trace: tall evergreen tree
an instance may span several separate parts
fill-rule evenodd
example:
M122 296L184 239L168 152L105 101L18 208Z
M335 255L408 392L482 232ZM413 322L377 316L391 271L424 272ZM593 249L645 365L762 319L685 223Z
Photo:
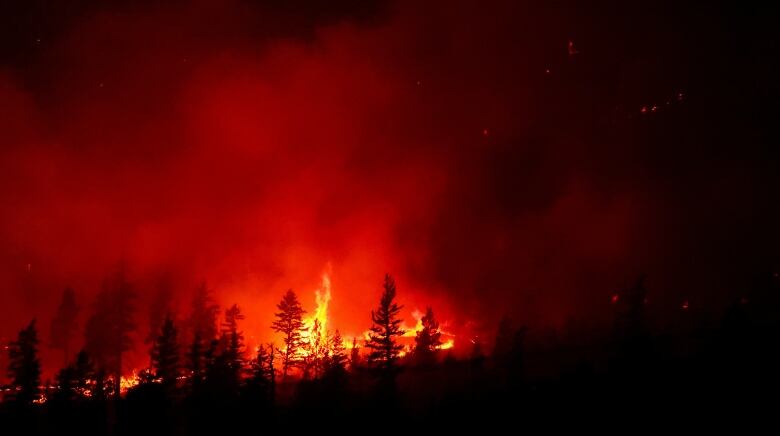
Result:
M219 312L219 306L214 302L211 291L204 281L195 290L191 304L191 309L188 321L188 326L191 339L199 335L202 341L207 344L212 340L216 338L218 334L217 325L217 320Z
M85 343L87 351L95 360L98 365L112 375L114 383L114 394L118 395L120 391L120 380L123 368L122 362L123 354L131 349L133 344L132 335L136 329L135 318L135 304L137 296L134 288L127 279L124 265L120 266L119 270L104 281L102 288L95 301L93 314L87 322L85 332Z
M74 369L73 374L76 382L75 385L77 393L85 397L92 387L92 385L95 381L95 370L94 365L88 354L85 350L81 350L77 355L75 361L72 365Z
M222 337L224 342L222 352L225 362L238 380L240 378L244 363L243 344L243 334L238 328L238 321L245 319L236 303L229 308L225 310L225 320L222 325Z
M432 308L428 307L425 314L421 319L422 329L416 333L415 341L414 356L418 363L428 365L435 363L436 359L436 354L441 344L441 333L439 329L439 323L435 320Z
M326 368L329 351L329 347L327 335L323 335L322 331L322 327L319 321L315 319L311 329L308 333L308 337L303 342L303 354L302 358L303 374L303 379L316 378L320 377Z
M256 357L252 362L252 376L248 383L250 388L257 399L264 403L272 403L274 394L273 391L275 388L275 377L273 365L273 345L269 344L267 348L261 344L258 348Z
M280 311L275 314L276 319L272 324L273 330L284 335L283 341L285 345L284 350L281 350L282 366L282 380L286 379L289 369L297 364L300 354L302 343L302 334L304 330L304 326L302 317L305 312L302 308L295 293L290 288L285 294L276 308Z
M275 347L273 343L268 343L268 353L267 368L266 372L268 377L269 385L269 399L271 404L275 404L276 388L276 377L275 358L276 352Z
M357 343L357 338L353 336L353 339L350 354L350 371L354 371L360 367L360 350Z
M76 302L74 289L66 288L63 292L56 314L50 326L50 347L56 349L63 351L63 361L66 365L70 357L70 347L71 341L76 331L79 308Z
M38 356L38 335L34 318L29 325L18 333L17 340L10 343L8 347L8 375L11 380L11 399L23 404L29 404L36 400L40 397L41 368Z
M91 384L94 383L94 368L86 352L82 350L77 355L76 360L60 370L57 374L57 391L54 397L60 401L70 402L82 399L88 396L91 392Z
M326 371L330 373L337 372L344 372L346 368L348 359L347 357L343 339L338 330L337 329L331 340L329 355L327 361Z
M154 294L148 314L149 328L148 333L144 341L147 344L153 344L158 338L166 317L171 311L171 303L173 296L171 278L167 273L157 280L155 287Z
M191 344L187 354L187 368L190 373L190 383L192 388L195 389L202 382L205 375L206 365L206 345L201 337L199 333L195 333Z
M371 312L372 325L370 329L369 336L366 347L370 349L369 358L369 363L374 367L381 370L386 375L390 375L395 368L395 364L403 347L397 343L397 338L404 334L404 330L400 327L402 320L398 317L402 307L395 303L396 287L394 280L390 275L386 273L383 284L383 292L378 309Z
M166 316L163 322L161 331L155 341L151 350L151 361L155 376L169 393L173 391L177 387L178 379L180 372L180 354L176 328L172 317L169 312Z

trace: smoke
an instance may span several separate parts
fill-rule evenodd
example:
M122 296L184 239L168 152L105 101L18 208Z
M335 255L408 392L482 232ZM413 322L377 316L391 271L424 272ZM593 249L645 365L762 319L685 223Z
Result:
M505 312L531 324L562 324L566 319L605 315L611 293L648 271L652 288L674 300L687 291L675 287L697 282L714 270L739 276L749 262L712 254L711 246L747 248L778 210L751 194L760 183L770 192L776 177L765 172L760 144L742 152L740 166L727 166L728 156L716 151L748 121L742 116L724 131L699 134L709 119L712 82L696 84L693 64L676 64L681 72L669 73L669 65L700 42L692 37L680 46L675 25L651 45L627 25L562 7L532 7L514 2L381 3L343 2L334 10L202 1L163 7L150 4L84 7L36 34L35 29L12 34L19 44L5 59L0 78L0 197L5 211L0 218L0 283L4 285L1 333L7 337L33 315L48 323L63 288L75 287L85 314L103 276L125 260L141 293L139 320L142 325L158 279L174 275L177 310L184 311L196 282L207 280L223 306L237 301L247 315L243 330L252 341L267 338L275 304L287 287L295 289L310 311L324 270L332 268L332 325L351 335L365 329L385 271L395 275L406 312L432 305L451 325L490 331ZM642 119L640 106L656 104L663 110ZM711 141L710 153L703 154L696 141ZM764 213L758 225L748 229L749 217ZM580 52L573 56L566 48L573 38Z

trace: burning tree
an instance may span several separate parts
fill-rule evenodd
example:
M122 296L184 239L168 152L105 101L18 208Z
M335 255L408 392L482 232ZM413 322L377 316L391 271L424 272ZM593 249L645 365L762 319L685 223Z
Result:
M428 307L425 314L420 320L422 327L416 334L415 341L414 355L419 364L431 364L435 363L437 350L441 347L442 343L441 338L441 333L439 329L439 323L435 320L432 308Z
M8 375L11 379L12 394L12 398L17 401L24 404L29 404L38 399L40 394L40 382L41 368L37 353L37 347L39 343L36 326L36 321L33 319L26 328L22 329L18 334L17 340L10 343L8 349L9 364L8 369Z
M285 348L281 350L282 364L282 380L286 379L289 369L297 363L302 345L302 334L305 328L302 317L305 312L302 308L295 293L290 288L285 294L277 307L279 311L275 314L276 319L272 324L273 330L284 335L284 340Z
M167 314L163 323L161 331L155 341L151 351L151 361L155 376L169 392L175 389L180 371L179 358L179 346L177 340L177 330L170 314Z
M394 279L387 273L384 279L382 296L378 310L370 312L373 324L369 332L369 338L365 345L371 350L368 357L371 365L388 375L392 372L403 346L397 343L396 339L404 334L404 330L400 327L402 320L398 316L402 307L395 303L396 287Z
M62 350L63 354L63 361L66 365L70 357L69 352L69 347L77 326L76 321L79 312L79 308L76 302L74 289L66 288L63 292L62 297L55 316L51 324L50 335L50 347L56 349Z
M101 292L97 296L94 306L94 313L87 322L85 332L85 341L86 349L100 367L113 375L114 389L115 395L120 395L120 381L122 373L122 358L124 353L131 349L133 343L131 335L137 329L134 321L136 293L132 285L126 280L125 267L121 267L116 273L104 281Z
M307 379L312 378L317 378L322 375L327 366L327 361L330 350L330 339L327 333L323 333L323 328L318 319L315 319L311 328L308 332L307 338L303 339L302 348L303 354L301 358L303 369L303 378Z

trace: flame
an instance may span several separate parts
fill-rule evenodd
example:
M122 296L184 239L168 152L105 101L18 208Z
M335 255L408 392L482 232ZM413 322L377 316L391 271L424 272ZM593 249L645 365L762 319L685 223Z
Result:
M422 320L424 313L416 308L412 313L412 317L416 320L415 327L410 327L403 325L402 327L405 331L403 335L404 338L415 338L419 332L423 330L423 325ZM442 339L449 338L435 349L444 350L453 348L455 344L455 335L445 330L447 322L442 322L439 328ZM400 354L402 357L413 348L412 344L409 344L405 347L409 349ZM366 332L366 339L368 336L368 332Z
M136 386L140 383L140 377L137 371L133 369L131 375L125 376L120 376L120 394L125 394L129 390Z
M305 341L311 339L311 336L314 332L315 324L319 324L319 336L323 343L327 340L328 334L327 326L328 324L328 308L331 297L331 281L329 272L324 272L322 278L320 288L315 291L315 296L316 308L312 315L303 320L305 330L301 336Z

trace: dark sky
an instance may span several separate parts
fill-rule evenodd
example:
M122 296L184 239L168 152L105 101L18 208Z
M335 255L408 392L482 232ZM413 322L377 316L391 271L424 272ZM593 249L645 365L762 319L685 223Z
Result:
M645 272L656 307L674 307L687 298L696 307L720 309L778 266L778 62L777 15L764 6L710 4L694 7L683 2L361 1L176 1L27 1L0 3L0 246L0 335L8 336L34 315L46 326L64 286L74 286L86 312L100 281L121 259L129 264L142 295L150 295L158 278L172 274L181 297L199 280L209 279L223 303L237 301L248 309L247 326L265 334L275 300L290 286L309 297L324 270L331 268L334 284L333 318L348 330L360 331L385 271L397 275L401 300L410 310L432 304L455 325L491 325L504 312L533 324L560 325L566 318L602 317L609 309L609 296Z

